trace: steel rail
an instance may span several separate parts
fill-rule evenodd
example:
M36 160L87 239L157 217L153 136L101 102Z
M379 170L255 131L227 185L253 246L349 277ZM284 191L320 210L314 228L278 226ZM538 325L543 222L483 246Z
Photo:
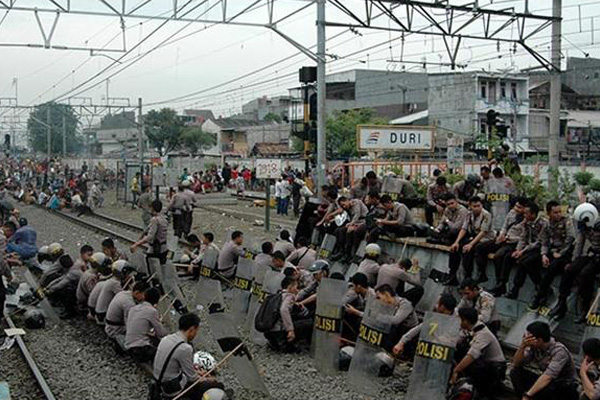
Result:
M56 400L56 399L49 386L34 360L25 343L20 335L15 335L16 340L21 351L26 361L46 399L49 400ZM4 317L8 324L11 329L15 329L16 327L10 316L7 312L4 312Z

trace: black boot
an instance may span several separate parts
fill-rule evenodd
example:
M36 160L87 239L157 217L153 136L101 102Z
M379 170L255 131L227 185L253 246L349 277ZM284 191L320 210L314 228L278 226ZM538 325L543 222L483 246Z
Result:
M558 320L563 319L566 314L568 310L566 299L564 299L560 298L557 305L549 312L548 316L551 318Z
M458 280L456 276L457 275L450 275L447 280L442 283L446 286L458 286L459 284Z
M506 293L506 284L505 284L501 282L498 284L493 288L489 290L490 294L495 295L493 296L497 297L501 296Z
M545 296L536 295L533 300L529 305L529 308L532 310L536 310L545 305L547 300Z
M517 299L518 297L520 288L515 286L513 286L513 287L505 296L505 298L510 299Z
M485 272L480 272L477 278L477 282L480 283L484 283L488 281L488 278Z

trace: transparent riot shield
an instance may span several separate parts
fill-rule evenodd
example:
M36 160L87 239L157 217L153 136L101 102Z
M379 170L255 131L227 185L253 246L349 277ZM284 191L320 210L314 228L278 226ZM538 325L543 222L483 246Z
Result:
M240 384L245 388L252 391L259 392L268 396L269 393L258 371L258 369L249 350L244 343L234 354L227 363L234 371ZM217 342L223 355L225 355L234 350L242 343L240 336L235 327L235 324L231 315L223 312L209 314L208 318L208 322L213 336Z
M317 292L317 301L312 343L312 351L316 368L326 375L333 375L338 372L340 347L340 335L342 327L343 305L343 299L348 289L348 284L344 281L324 278L319 285Z
M600 339L600 307L597 306L597 302L596 301L592 307L593 312L588 312L587 316L583 336L581 342L582 343L586 340L592 338L596 338ZM580 348L580 358L583 359L583 352Z
M204 253L200 267L200 280L205 279L212 279L216 269L216 265L218 260L219 252L217 249L212 248L208 248Z
M330 255L333 251L335 247L336 241L337 240L335 236L330 234L325 234L320 248L317 255L317 259L328 259Z
M176 312L173 308L173 304L175 300L174 296L163 295L160 300L157 306L157 311L158 309L160 319L162 324L168 332L175 332L178 327L178 320Z
M347 383L358 392L371 396L377 395L380 389L380 384L377 380L382 366L381 360L381 356L387 354L383 347L390 333L392 325L391 319L396 309L392 306L384 304L374 297L370 297L367 303L359 330L357 342L349 369Z
M548 318L550 307L541 307L537 310L528 310L524 313L521 316L515 323L509 331L503 341L503 343L513 348L519 347L526 331L527 326L534 321L541 321L547 323L553 332L560 323L554 319Z
M40 299L39 304L40 308L42 309L45 316L47 318L53 323L57 325L60 324L60 319L56 313L54 309L46 297L44 292L40 286L37 280L34 276L29 270L25 270L24 277L28 284L34 292L35 296Z
M252 281L250 301L245 326L245 330L250 333L250 337L254 343L261 344L267 343L264 336L254 328L254 319L260 304L259 300L263 298L263 285L265 276L270 268L265 265L257 265Z
M420 400L445 399L448 382L452 369L453 358L460 332L460 320L456 317L427 311L424 318L408 388L405 399L410 400Z
M232 300L232 313L236 320L242 325L248 312L248 310L251 294L253 273L256 267L254 262L252 259L240 258L237 265L236 274L234 280L234 284Z
M164 265L159 265L161 279L161 283L163 287L164 292L173 298L179 299L185 305L185 298L181 290L179 283L179 277L175 268L173 264L169 261Z
M510 210L510 194L512 191L512 186L508 184L507 178L498 179L492 178L488 180L487 186L488 192L486 198L487 202L491 205L492 221L492 226L494 230L501 230L507 215Z
M222 291L221 282L217 280L209 279L200 279L195 285L195 296L193 302L193 308L199 311L212 308L222 308L225 304Z

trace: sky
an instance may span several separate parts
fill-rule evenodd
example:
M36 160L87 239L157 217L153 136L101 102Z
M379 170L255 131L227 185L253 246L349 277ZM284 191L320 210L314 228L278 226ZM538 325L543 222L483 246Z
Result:
M51 42L53 46L106 49L91 56L90 51L34 48L28 46L44 44L34 12L13 10L7 11L0 9L0 105L6 104L6 98L18 96L18 105L30 106L52 100L69 101L75 104L83 101L104 104L108 94L115 104L135 104L141 96L145 110L169 106L181 111L186 108L211 108L217 117L240 113L242 104L260 96L286 95L288 89L298 85L297 71L301 66L315 63L269 28L130 18L124 18L125 39L121 31L121 22L116 16L60 15ZM441 37L404 34L391 31L327 27L328 73L360 68L394 71L424 71L422 63L447 63L449 59ZM563 0L563 56L583 57L585 53L600 58L600 0ZM539 64L521 48L504 43L464 39L457 55L457 63L467 65L466 70L516 71ZM277 25L277 29L304 46L313 49L316 43L316 6L307 0L274 0L274 20L306 7ZM268 24L267 0L229 0L228 18L257 2L251 10L238 17L235 21ZM216 0L188 0L189 19L217 19L222 17L221 4ZM153 0L135 12L139 15L169 17L173 1ZM23 130L27 111L9 111L0 108L0 126L16 125ZM526 0L479 0L480 6L497 9L512 7L520 13ZM529 44L549 58L550 32L549 28L534 37ZM111 13L110 9L98 0L73 1L79 11ZM529 0L530 13L547 15L551 13L552 0ZM57 9L50 0L17 0L17 6ZM326 9L328 22L348 22L352 21L329 3ZM40 22L48 35L56 14L39 12ZM344 4L357 13L364 14L365 0L344 0ZM429 22L415 16L414 25L430 32ZM483 32L479 21L464 30L465 34ZM427 72L449 71L448 67L426 64ZM398 27L386 17L378 17L380 27ZM127 10L145 2L141 0L125 0ZM514 27L505 31L508 37L516 37L518 31ZM120 7L121 0L107 0L114 7ZM451 4L465 4L467 0L451 0ZM443 11L436 11L438 18L443 19ZM67 0L55 0L62 5Z

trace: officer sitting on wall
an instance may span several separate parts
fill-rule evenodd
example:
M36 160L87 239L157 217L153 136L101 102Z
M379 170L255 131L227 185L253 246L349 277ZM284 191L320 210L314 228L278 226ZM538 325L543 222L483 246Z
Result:
M451 380L451 384L456 383L459 377L463 375L471 379L478 393L489 399L495 398L494 393L500 388L506 372L506 361L499 342L495 336L479 318L477 310L473 308L461 308L457 311L461 321L461 327L464 331L468 332L470 337L465 339L468 343L468 349L466 354L458 363L454 368Z
M492 333L497 334L501 326L500 320L495 306L496 300L494 296L482 289L476 281L472 279L465 279L460 286L460 291L462 298L458 305L458 309L463 308L474 308L478 314L478 319L488 327Z

